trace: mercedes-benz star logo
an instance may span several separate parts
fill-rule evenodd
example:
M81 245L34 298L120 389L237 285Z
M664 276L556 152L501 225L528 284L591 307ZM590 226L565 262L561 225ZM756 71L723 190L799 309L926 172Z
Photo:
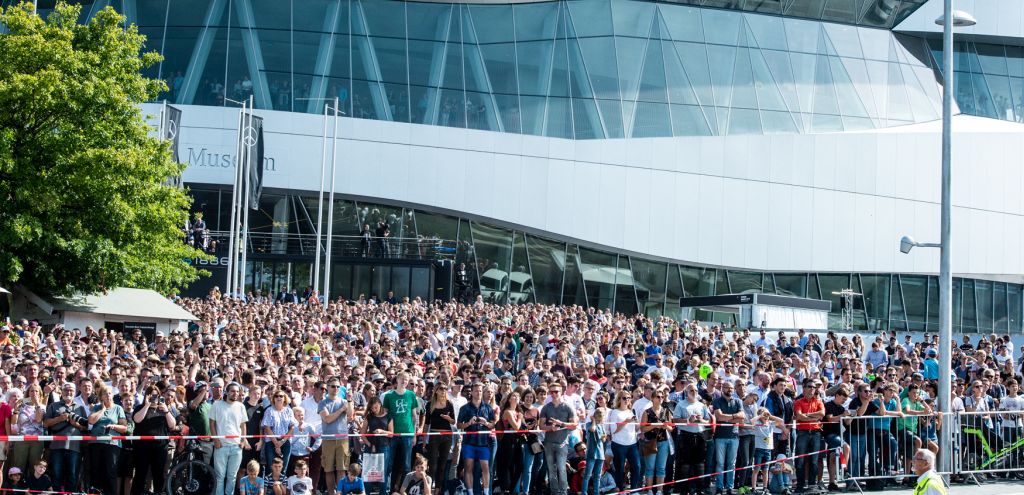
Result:
M243 142L245 145L250 147L255 145L257 142L257 137L255 128L252 126L247 126L243 132Z
M178 131L177 127L177 123L173 120L169 120L167 130L167 137L172 140L175 138Z

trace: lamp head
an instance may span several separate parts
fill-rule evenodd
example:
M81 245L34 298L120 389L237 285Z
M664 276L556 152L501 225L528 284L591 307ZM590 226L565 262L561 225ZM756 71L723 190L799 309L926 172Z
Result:
M903 254L907 254L918 244L912 237L908 236L903 236L900 241L900 250Z
M954 27L969 27L977 24L977 20L969 13L959 10L954 10L952 13L953 19L952 23ZM940 26L944 24L944 16L940 16L935 21L936 24Z

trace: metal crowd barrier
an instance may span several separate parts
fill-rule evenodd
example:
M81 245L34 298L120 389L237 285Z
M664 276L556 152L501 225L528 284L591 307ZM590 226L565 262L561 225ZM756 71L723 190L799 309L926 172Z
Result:
M968 475L990 473L1008 473L1020 471L1024 466L1024 435L1022 431L1022 421L1024 413L1018 412L986 411L961 412L954 417L955 430L960 434L955 436L959 440L958 473Z
M857 482L858 486L870 485L874 482L917 480L911 465L914 453L921 448L926 448L941 456L938 450L938 435L945 418L938 414L906 414L902 417L894 414L870 416L845 417L840 423L840 437L842 442L849 446L850 455L838 471L840 480ZM939 474L952 474L950 471Z

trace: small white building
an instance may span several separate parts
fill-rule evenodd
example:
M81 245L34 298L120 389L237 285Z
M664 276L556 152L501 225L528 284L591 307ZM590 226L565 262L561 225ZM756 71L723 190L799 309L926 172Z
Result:
M197 319L194 315L153 290L126 288L115 288L100 294L65 297L42 297L22 287L17 287L13 289L12 319L38 320L42 326L61 324L68 329L77 329L82 332L88 326L118 331L132 331L139 328L150 339L157 333L165 335L174 330L186 331L189 322Z

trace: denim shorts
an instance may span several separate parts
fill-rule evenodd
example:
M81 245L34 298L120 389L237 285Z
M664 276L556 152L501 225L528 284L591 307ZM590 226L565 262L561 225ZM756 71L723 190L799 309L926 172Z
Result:
M765 449L757 448L754 453L754 464L759 465L766 464L772 460L772 455L773 451L769 449ZM759 466L762 467L767 469L767 466Z
M827 449L835 449L839 447L843 444L843 438L838 434L833 433L825 436L824 441Z

